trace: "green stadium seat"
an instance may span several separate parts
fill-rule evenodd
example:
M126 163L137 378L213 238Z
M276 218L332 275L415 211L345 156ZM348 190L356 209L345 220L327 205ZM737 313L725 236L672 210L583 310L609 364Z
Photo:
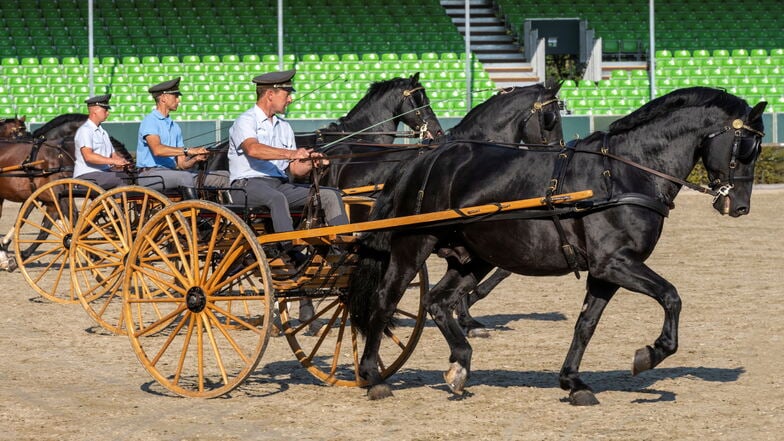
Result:
M0 60L0 65L5 66L17 66L19 65L19 61L17 58L13 57L5 57L7 58L2 58L2 60Z
M351 63L360 61L359 60L359 56L355 53L343 53L345 54L341 54L341 61Z
M59 60L55 57L45 57L40 60L40 64L43 65L58 65L60 64Z
M364 62L376 62L380 60L380 56L376 53L363 53L361 56L361 60Z
M36 66L40 64L38 58L34 57L26 57L21 59L20 64L22 66Z
M211 54L207 55L202 55L201 58L201 62L204 64L217 64L221 63L221 59L219 55L214 55Z
M160 63L160 59L156 56L152 55L148 55L141 58L141 63L146 64L158 64Z
M198 64L202 61L198 55L184 55L182 58L182 63L185 64L189 64L191 65Z
M731 56L734 57L747 57L749 56L749 52L745 49L740 48L736 48L731 51Z
M657 59L660 58L669 58L673 56L672 52L668 50L664 49L666 50L656 50L655 52L655 56Z
M690 52L689 51L684 49L679 49L681 50L675 50L673 53L673 57L676 58L689 58L692 56Z

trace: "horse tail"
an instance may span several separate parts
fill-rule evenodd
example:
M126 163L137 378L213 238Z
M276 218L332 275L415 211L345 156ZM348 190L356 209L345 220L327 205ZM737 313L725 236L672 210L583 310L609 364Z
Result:
M352 274L349 286L349 299L352 324L364 335L368 334L370 327L370 319L373 312L381 309L379 298L376 294L389 265L391 246L391 231L383 230L368 233L359 240L356 252L358 259L357 267ZM393 214L394 204L394 184L401 173L397 172L385 182L385 186L380 197L376 200L370 219L375 220L388 218ZM389 323L390 328L395 324Z

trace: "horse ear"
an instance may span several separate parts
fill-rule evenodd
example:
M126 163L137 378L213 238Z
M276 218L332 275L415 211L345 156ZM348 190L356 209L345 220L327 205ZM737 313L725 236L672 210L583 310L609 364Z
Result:
M754 106L749 115L748 121L750 122L759 119L763 113L767 105L767 101L761 101Z
M419 81L419 77L420 73L418 72L416 73L410 77L412 83L418 83Z
M26 116L22 116L21 118L18 119L22 122L26 122L25 121Z

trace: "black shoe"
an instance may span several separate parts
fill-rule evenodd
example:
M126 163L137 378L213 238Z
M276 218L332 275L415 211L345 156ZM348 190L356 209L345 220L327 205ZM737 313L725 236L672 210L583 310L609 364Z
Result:
M285 251L284 253L295 267L298 268L308 262L309 258L303 253L299 249L293 248Z

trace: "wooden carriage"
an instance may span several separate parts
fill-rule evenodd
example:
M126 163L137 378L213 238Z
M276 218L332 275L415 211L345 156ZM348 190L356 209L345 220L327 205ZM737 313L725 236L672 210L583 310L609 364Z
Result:
M241 384L257 366L273 333L284 335L298 361L315 376L329 385L363 386L359 377L360 337L350 322L348 288L357 260L353 250L359 235L365 231L426 225L545 205L544 197L404 217L301 230L285 233L270 233L268 214L263 210L196 199L176 201L152 189L132 186L105 191L81 180L64 179L42 188L22 206L15 239L18 254L33 244L38 248L20 261L26 279L42 295L56 302L80 302L95 321L110 332L128 335L140 363L163 387L186 397L214 397L224 395ZM397 306L394 329L388 328L380 353L383 378L393 375L406 361L415 347L427 319L419 299L429 288L428 272L423 266ZM276 254L280 242L299 244L306 250L307 262L298 266ZM556 204L591 197L589 191L554 197ZM301 318L297 306L305 300L314 305L315 315ZM371 202L366 198L346 197L347 203L367 207ZM59 200L53 215L49 200Z

